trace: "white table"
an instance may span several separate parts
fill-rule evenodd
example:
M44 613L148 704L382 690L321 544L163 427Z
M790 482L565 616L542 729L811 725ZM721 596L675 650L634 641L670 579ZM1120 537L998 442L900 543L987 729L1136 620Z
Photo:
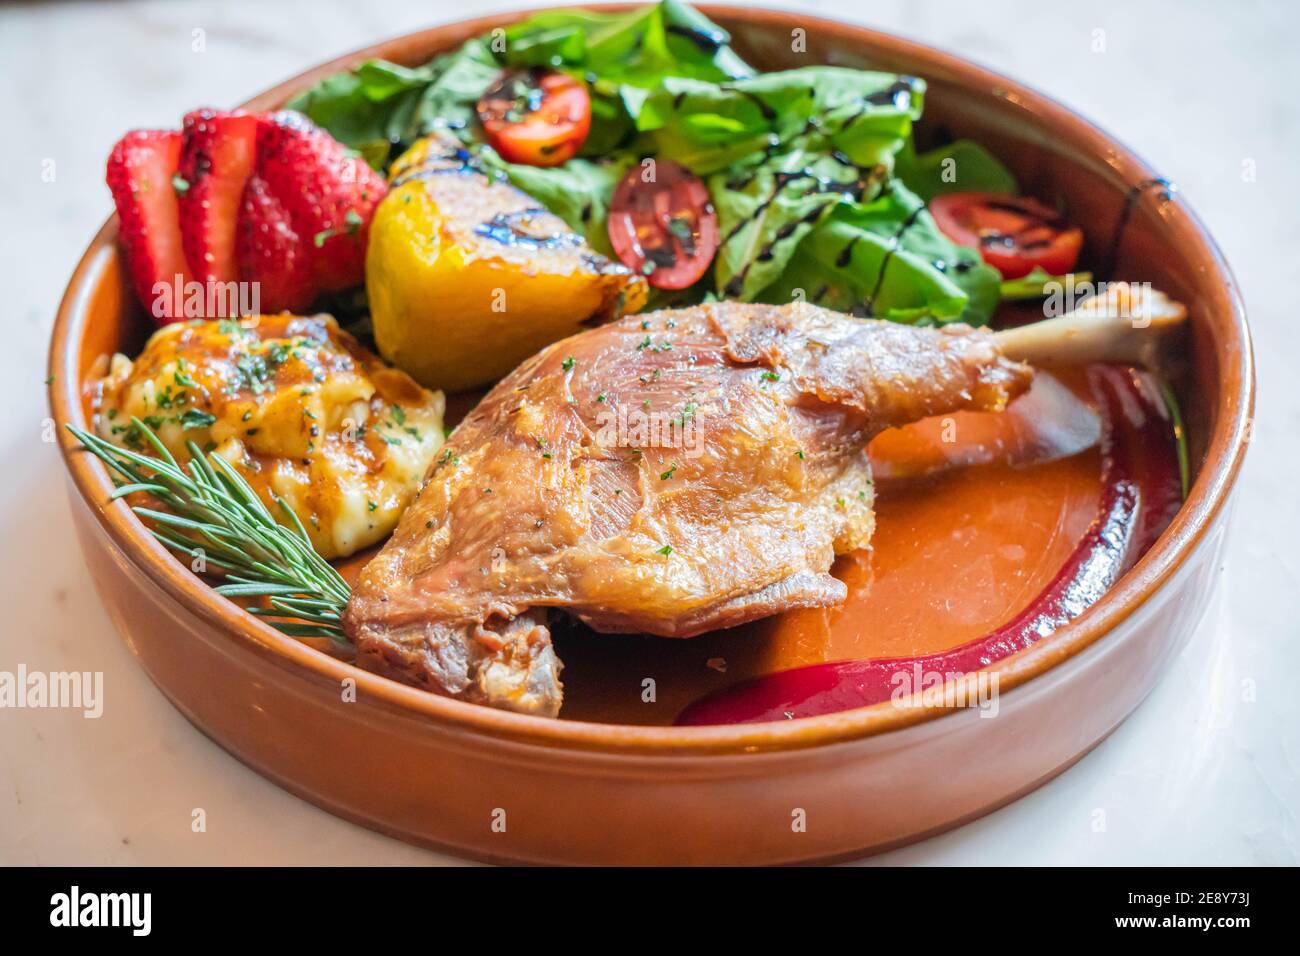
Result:
M1189 646L1140 710L1090 756L1033 795L958 831L873 859L893 863L1296 863L1300 853L1300 696L1291 685L1300 676L1298 476L1300 465L1300 189L1296 43L1300 9L1286 3L962 2L911 0L865 4L784 1L783 6L848 17L958 52L1047 91L1117 134L1174 181L1216 234L1242 283L1252 314L1261 381L1256 437L1240 486L1217 598ZM453 863L339 820L289 795L241 765L187 723L151 684L112 631L81 562L68 515L62 470L54 447L41 441L48 331L64 284L88 239L111 209L102 171L110 144L129 127L175 126L183 112L199 105L229 106L316 62L393 34L510 5L475 1L325 2L233 4L175 2L59 3L0 7L0 55L7 90L0 100L0 264L8 339L0 354L5 414L0 415L0 554L0 669L104 671L106 707L99 721L59 710L0 710L0 864ZM194 807L207 811L207 833L190 832ZM1092 52L1096 29L1105 30L1106 51ZM1105 832L1093 830L1098 808L1105 811ZM1242 180L1245 162L1254 164L1256 181Z

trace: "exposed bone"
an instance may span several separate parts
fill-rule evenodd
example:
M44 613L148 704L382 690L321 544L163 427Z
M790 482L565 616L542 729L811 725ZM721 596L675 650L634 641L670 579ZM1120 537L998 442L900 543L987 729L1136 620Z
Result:
M1187 316L1186 307L1151 287L1110 282L1101 295L1093 296L1064 316L994 333L999 346L1007 357L1037 366L1074 365L1099 361L1141 365L1150 368L1156 366L1162 345L1170 330L1180 325Z

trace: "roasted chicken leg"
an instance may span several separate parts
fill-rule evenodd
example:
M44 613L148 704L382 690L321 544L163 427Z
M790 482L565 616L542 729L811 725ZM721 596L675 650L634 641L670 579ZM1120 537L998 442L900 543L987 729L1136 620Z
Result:
M546 625L546 609L560 608L598 630L687 637L793 608L832 605L845 599L846 587L828 573L835 555L866 545L873 531L873 488L865 445L885 428L958 409L998 409L1029 386L1032 371L1002 356L991 333L960 326L931 329L855 319L808 305L773 306L721 303L625 318L558 342L528 360L497 385L455 430L389 542L362 572L343 621L365 667L435 692L526 713L554 716L562 703L559 667Z

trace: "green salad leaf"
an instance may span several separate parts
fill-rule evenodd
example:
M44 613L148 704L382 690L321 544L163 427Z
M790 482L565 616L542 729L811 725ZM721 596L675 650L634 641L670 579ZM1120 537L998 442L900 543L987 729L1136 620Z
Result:
M957 140L946 145L918 155L910 140L899 152L896 164L897 175L922 199L927 202L940 195L959 192L980 192L1014 196L1020 191L1013 175L996 157L981 145L969 140Z
M565 70L588 79L592 101L592 127L581 153L582 157L603 157L636 133L636 117L647 94L669 76L719 82L752 76L756 72L731 51L729 34L692 8L675 0L668 1L623 13L603 14L584 11L545 11L502 31L501 65L512 67L546 67Z
M402 136L408 127L421 94L431 81L431 67L410 69L378 60L365 62L352 71L334 74L289 101L287 108L302 112L344 144L359 149L374 141L388 142Z
M718 215L722 242L714 267L714 284L725 296L750 301L780 275L795 248L834 205L872 200L889 177L895 153L909 140L913 120L920 114L924 92L923 81L886 74L829 67L810 67L721 84L669 78L644 103L637 119L643 151L670 158L705 177Z
M924 92L924 81L887 74L830 67L810 67L761 75L720 84L668 76L645 100L635 118L646 148L680 163L702 176L739 164L748 165L796 141L826 152L839 151L858 165L892 164L892 157L908 141L913 120L920 115Z
M941 234L921 199L895 178L875 201L840 205L800 243L780 277L760 294L760 300L777 303L801 299L843 312L904 322L940 323L959 320L983 325L998 302L1000 274L982 261L977 251L956 245Z
M609 88L626 85L649 89L655 87L666 75L717 81L751 76L756 72L731 51L729 34L693 8L676 0L666 1L621 13L606 14L577 10L544 11L503 30L502 58L505 65L560 68L591 73L595 84Z
M908 322L987 322L998 302L999 276L972 250L954 245L937 228L923 205L937 195L952 191L1017 192L1013 175L981 145L963 140L917 155L911 132L924 107L925 83L912 77L824 65L759 74L732 50L728 33L680 0L664 2L614 13L550 9L466 43L460 49L414 69L374 60L317 84L290 103L380 168L400 149L437 127L453 129L486 169L502 176L557 214L599 251L612 255L606 227L612 192L627 169L647 159L678 162L704 179L718 217L721 242L710 274L673 302L697 300L713 295L748 301L782 302L798 296L833 308ZM483 140L474 105L507 67L562 69L587 81L592 103L591 129L578 157L551 169L507 163Z
M465 128L475 115L475 103L502 71L499 63L483 40L471 40L455 53L442 56L422 67L412 69L379 60L367 61L354 70L333 75L292 99L286 106L300 111L340 141L368 157L383 157L375 166L383 170L392 154L390 149L411 144L436 127Z
M475 154L482 167L499 171L514 185L564 220L569 227L583 236L592 248L608 257L613 255L607 229L609 202L615 186L635 161L631 153L625 151L612 158L597 161L576 158L558 167L539 167L510 163L502 159L489 146L483 146Z
M724 296L752 301L782 273L795 249L837 203L856 201L861 195L878 191L881 180L825 153L812 153L797 146L768 158L765 162L737 171L725 170L709 178L708 185L718 215L721 243L714 266L715 285Z

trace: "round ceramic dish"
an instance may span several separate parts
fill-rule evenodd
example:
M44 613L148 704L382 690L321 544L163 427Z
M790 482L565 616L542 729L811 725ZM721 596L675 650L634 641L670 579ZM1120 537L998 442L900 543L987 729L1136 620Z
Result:
M949 54L880 33L799 14L704 6L703 11L731 32L741 56L769 70L820 62L917 74L929 82L924 128L980 140L1011 166L1029 194L1061 198L1090 235L1084 261L1105 262L1118 222L1128 221L1117 251L1123 278L1149 280L1191 308L1186 367L1177 383L1191 441L1194 481L1186 503L1161 539L1101 602L1051 638L996 665L1000 688L998 713L882 705L807 720L719 727L644 727L532 718L440 698L361 671L277 633L218 596L152 539L122 503L104 506L112 487L102 466L63 437L75 524L93 577L119 632L155 682L188 719L237 757L296 794L346 818L406 840L481 859L561 863L777 863L844 858L916 839L990 812L1061 772L1111 732L1140 702L1195 626L1207 602L1254 402L1252 358L1241 300L1225 262L1187 205L1143 186L1157 174L1108 135L1040 94ZM54 328L50 357L54 419L86 427L79 389L92 362L104 352L137 350L148 331L123 280L111 219L94 239L71 280ZM316 68L254 99L251 109L270 108L330 73L376 55L411 66L526 14L514 13L444 26L386 42ZM806 30L807 53L791 53L791 30ZM355 680L356 702L345 702L342 688Z

